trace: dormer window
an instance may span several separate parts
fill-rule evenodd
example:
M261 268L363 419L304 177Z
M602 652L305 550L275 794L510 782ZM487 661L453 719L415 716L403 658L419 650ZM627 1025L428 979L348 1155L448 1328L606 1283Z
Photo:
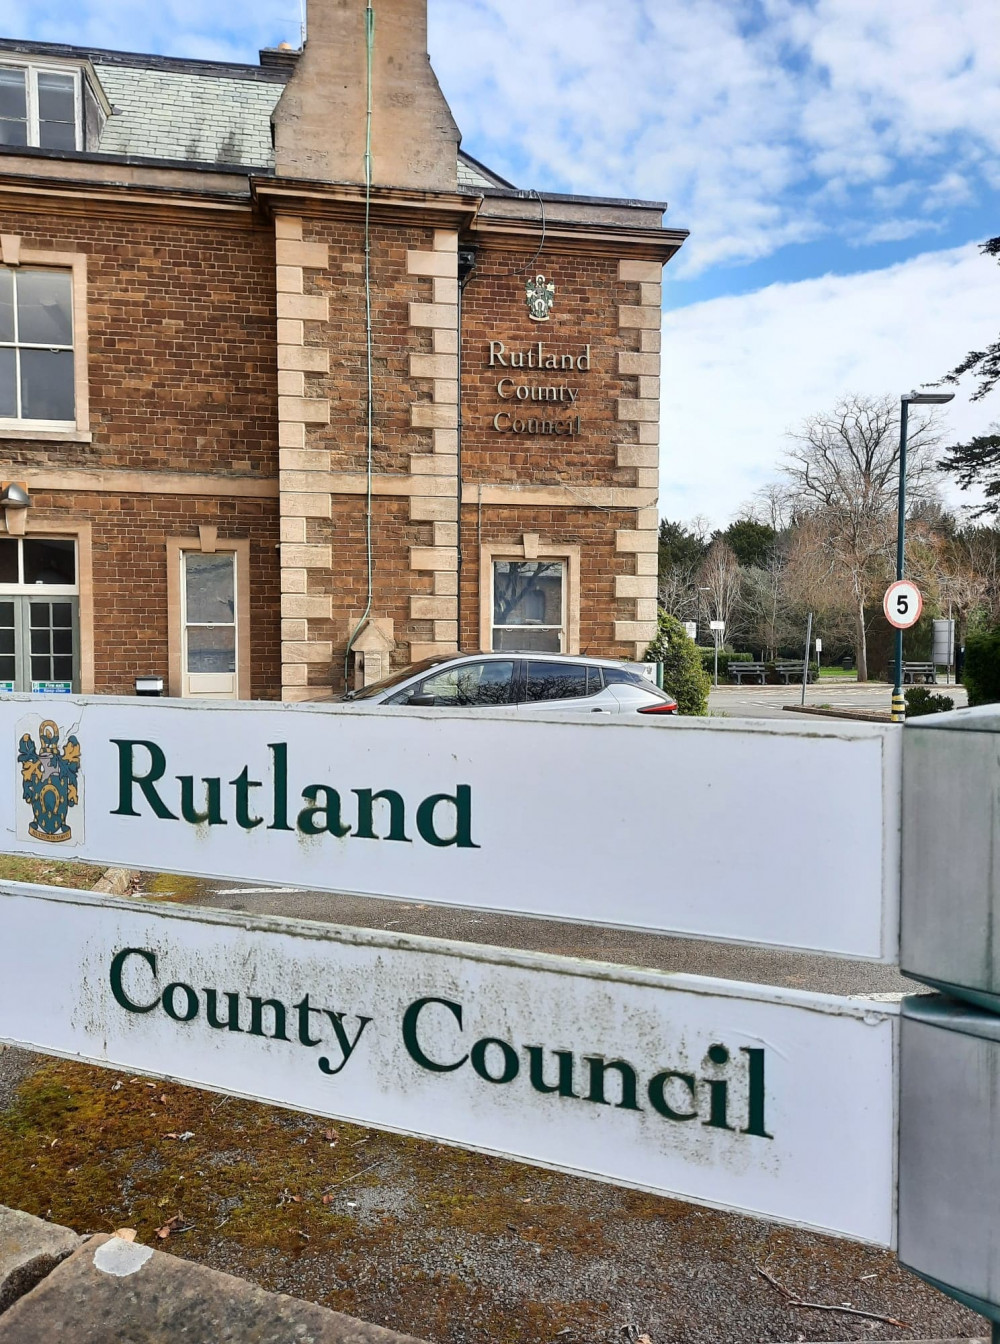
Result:
M81 147L80 76L78 71L37 66L0 65L0 145L15 147L20 146L60 150L77 150Z

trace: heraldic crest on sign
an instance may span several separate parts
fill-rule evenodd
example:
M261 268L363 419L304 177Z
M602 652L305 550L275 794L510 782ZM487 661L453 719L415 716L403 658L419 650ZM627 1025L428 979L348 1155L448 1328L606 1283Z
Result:
M34 818L27 831L36 839L51 842L61 842L72 839L72 831L67 822L68 810L78 804L78 778L81 756L80 743L74 734L69 735L64 745L60 747L60 729L53 720L44 720L38 727L38 746L29 732L20 738L18 755L23 787L23 797L30 807Z
M547 321L554 302L555 292L555 287L554 283L546 281L545 276L540 274L527 281L526 292L529 315L533 321Z

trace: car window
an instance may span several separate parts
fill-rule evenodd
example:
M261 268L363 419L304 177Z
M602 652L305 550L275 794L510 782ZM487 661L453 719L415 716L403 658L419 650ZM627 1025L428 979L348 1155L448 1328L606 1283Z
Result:
M578 665L530 660L525 660L526 670L526 701L534 702L585 697L588 693L588 667L582 664Z
M513 660L492 660L462 664L445 669L431 676L391 700L394 705L410 703L412 697L432 697L434 704L444 707L463 707L501 705L509 703L514 664Z
M603 671L605 685L620 684L624 683L648 687L652 685L651 681L639 672L623 667L612 667L604 666Z

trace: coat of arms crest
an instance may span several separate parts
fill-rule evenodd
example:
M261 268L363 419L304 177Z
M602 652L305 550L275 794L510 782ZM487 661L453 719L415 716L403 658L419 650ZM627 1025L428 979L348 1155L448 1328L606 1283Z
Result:
M526 291L528 310L530 318L535 321L547 321L554 302L555 290L555 284L546 280L544 275L538 275L527 280Z
M77 804L81 749L77 737L71 734L60 747L60 729L53 720L45 720L39 725L37 746L31 734L26 732L20 739L18 757L22 780L23 797L32 810L33 821L28 827L28 833L35 839L51 842L60 842L72 839L72 831L67 822L68 810Z

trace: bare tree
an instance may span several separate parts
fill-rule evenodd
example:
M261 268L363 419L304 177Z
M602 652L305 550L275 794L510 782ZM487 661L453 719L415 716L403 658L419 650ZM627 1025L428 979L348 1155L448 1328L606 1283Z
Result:
M765 566L743 569L742 601L747 635L761 649L766 660L777 657L780 645L785 642L788 631L787 563L784 545L774 545Z
M681 563L677 563L668 566L661 571L658 582L658 596L660 607L683 622L697 619L699 607L699 596L696 581L696 572L695 567Z
M794 515L794 496L787 483L779 482L770 482L756 491L751 501L742 511L747 517L771 527L777 533L783 532L791 525Z
M798 513L813 515L818 527L815 532L823 553L816 556L817 566L836 592L848 594L853 615L855 649L859 681L867 680L867 641L864 612L892 576L896 531L896 504L899 464L899 404L893 397L873 398L854 393L841 399L831 412L811 417L793 434L782 470ZM907 495L913 505L925 500L933 492L934 450L940 439L933 417L910 417L907 462Z
M702 609L708 613L708 619L724 621L727 634L735 623L734 617L740 606L742 583L742 572L732 548L718 537L711 545L698 575L699 594L702 599Z

